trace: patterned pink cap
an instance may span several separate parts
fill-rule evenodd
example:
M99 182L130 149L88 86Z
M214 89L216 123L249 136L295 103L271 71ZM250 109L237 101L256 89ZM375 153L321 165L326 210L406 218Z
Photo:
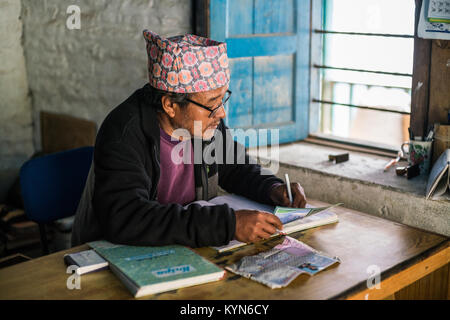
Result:
M227 85L230 80L226 43L219 42L206 38L189 34L164 39L160 36L149 30L144 30L143 34L146 41L146 45L148 56L148 61L149 81L151 86L158 89L171 92L182 93L187 93L202 92L212 90Z

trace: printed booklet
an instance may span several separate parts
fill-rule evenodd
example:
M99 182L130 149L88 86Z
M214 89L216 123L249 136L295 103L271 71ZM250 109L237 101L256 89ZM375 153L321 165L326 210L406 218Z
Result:
M302 242L288 236L286 236L283 242L272 249L252 256L247 256L243 258L238 262L229 266L225 267L229 271L261 283L273 289L287 286L299 275L305 273L311 276L341 261L338 257L331 257L312 248Z

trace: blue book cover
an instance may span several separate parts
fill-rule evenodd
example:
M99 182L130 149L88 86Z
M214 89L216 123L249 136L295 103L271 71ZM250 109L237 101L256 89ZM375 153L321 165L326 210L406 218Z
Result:
M106 241L97 241L88 243L95 251L108 261L112 270L132 293L136 297L168 291L180 288L218 280L224 276L225 271L188 248L182 246L176 245L152 247L130 246L112 244Z

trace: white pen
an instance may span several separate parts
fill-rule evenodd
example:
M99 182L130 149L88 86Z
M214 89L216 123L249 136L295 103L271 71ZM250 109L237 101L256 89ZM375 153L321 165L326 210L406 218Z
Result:
M292 203L293 202L291 189L290 182L288 174L285 174L285 178L287 186L287 190L290 203L291 205Z

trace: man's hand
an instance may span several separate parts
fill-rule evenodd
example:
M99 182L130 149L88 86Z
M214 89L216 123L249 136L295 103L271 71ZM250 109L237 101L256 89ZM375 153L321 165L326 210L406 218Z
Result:
M282 224L278 217L270 213L254 210L239 210L235 211L236 221L236 225L235 238L239 241L248 243L260 241L268 238L278 230L282 230Z
M270 197L274 204L286 207L300 208L304 208L306 205L306 197L303 189L299 183L290 183L293 201L294 202L290 203L287 190L287 185L285 184L279 185L275 187L271 190Z

